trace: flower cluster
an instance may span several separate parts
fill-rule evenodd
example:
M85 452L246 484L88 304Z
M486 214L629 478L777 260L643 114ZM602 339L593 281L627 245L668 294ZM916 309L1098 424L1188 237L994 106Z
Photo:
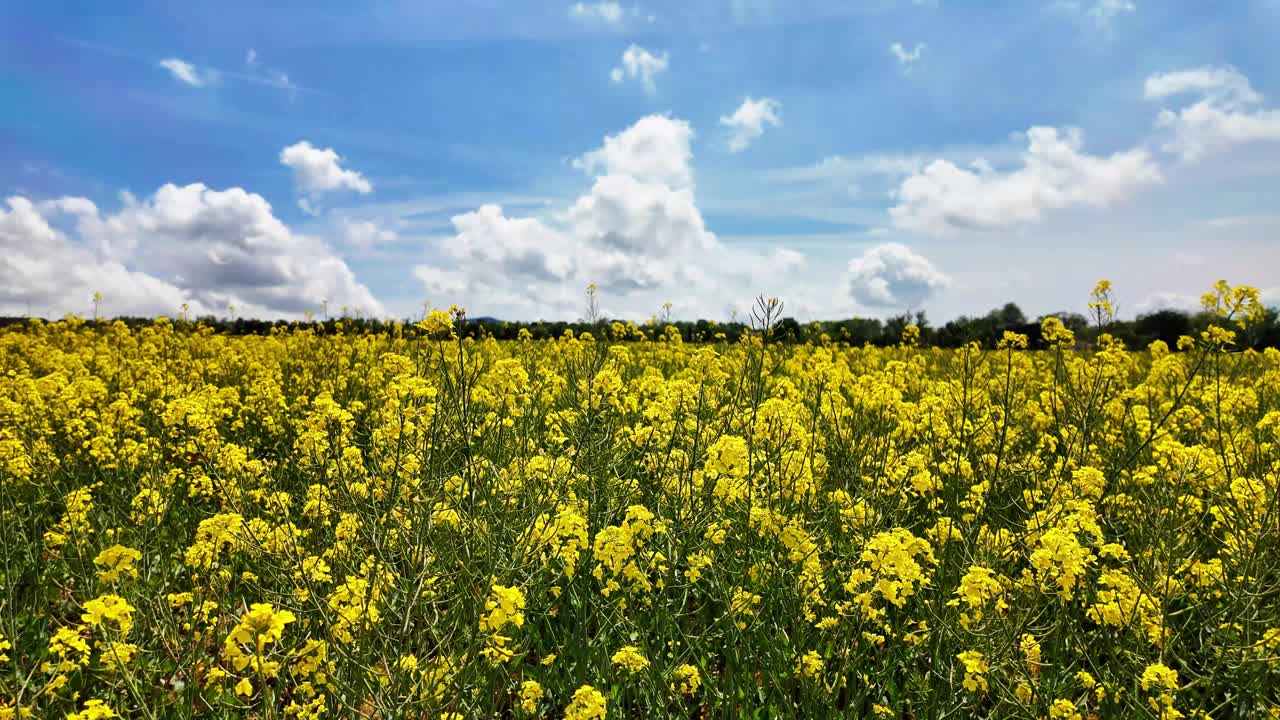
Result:
M1096 329L1077 316L1042 319L955 350L920 347L925 328L907 325L892 347L853 346L830 337L776 344L770 331L692 343L659 324L608 323L547 340L496 341L454 308L376 333L346 320L235 337L192 322L30 322L0 327L0 543L5 555L0 645L0 719L149 717L432 718L780 717L1269 718L1279 675L1280 351L1247 349L1270 318L1256 289L1217 284L1192 326L1142 348L1113 326L1117 291L1103 282L1089 300Z

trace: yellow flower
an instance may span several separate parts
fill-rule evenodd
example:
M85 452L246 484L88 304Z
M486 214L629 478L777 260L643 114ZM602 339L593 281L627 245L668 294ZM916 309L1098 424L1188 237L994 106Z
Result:
M536 713L541 702L545 692L542 686L537 681L531 680L527 680L522 683L519 695L520 699L519 704L520 710L527 714L532 714Z
M114 583L122 575L137 578L139 573L133 564L142 558L140 551L117 544L100 552L94 560L95 564L106 568L96 574L100 581Z
M426 332L428 336L434 338L447 337L452 335L454 326L453 318L457 308L451 307L449 311L436 309L431 310L423 320L419 321L417 325Z
M571 701L565 711L565 720L603 720L606 716L606 697L590 685L583 685L575 691Z
M1015 688L1015 697L1022 705L1027 705L1031 703L1033 696L1033 690L1031 686L1024 682L1020 682Z
M104 669L110 672L118 672L134 658L139 650L138 646L131 643L109 641L102 644L100 657Z
M971 612L961 614L960 624L967 628L972 623L982 620L984 608L995 598L997 610L1003 610L1008 608L1003 596L1004 588L996 578L995 570L979 565L972 565L961 579L960 584L954 594L959 597L948 602L948 605L959 605L962 600Z
M1028 337L1024 334L1014 332L1005 330L1002 338L998 343L998 349L1026 349L1028 346Z
M126 600L116 595L106 594L85 603L85 611L82 615L82 620L90 625L95 627L108 623L114 624L122 637L128 635L132 625L134 608Z
M822 674L824 666L824 661L821 655L813 649L800 656L797 661L796 670L796 674L803 679L814 679L818 677Z
M247 644L253 642L271 643L281 639L286 625L296 620L294 614L288 610L276 611L270 603L255 603L241 618L240 622L228 637L228 641Z
M1067 699L1057 699L1050 705L1048 717L1051 720L1082 720L1082 715L1078 710L1075 703Z
M252 684L247 677L242 679L234 686L234 691L237 696L249 697L255 692Z
M636 646L624 646L613 655L611 660L614 665L622 668L631 673L639 672L649 667L649 662L639 650Z
M1025 634L1021 637L1019 646L1025 659L1027 668L1033 679L1038 678L1041 670L1041 646L1034 636L1030 634Z
M85 705L80 712L68 714L65 720L107 720L120 717L102 700L96 699L91 699L86 701Z
M1060 349L1066 349L1075 345L1074 333L1064 325L1058 317L1045 317L1041 322L1041 337L1051 348Z
M1145 668L1141 677L1141 686L1145 691L1154 688L1158 690L1173 692L1179 688L1177 672L1161 663L1154 663Z
M673 671L672 676L671 690L685 696L691 696L697 693L701 683L700 673L697 667L691 664L682 664Z
M491 592L485 604L485 613L480 620L480 629L495 633L510 625L518 627L523 626L524 622L523 610L526 602L523 592L515 587L510 587L494 584L491 588Z
M740 629L746 629L746 619L755 616L763 597L740 588L735 588L731 599L730 608L731 613L738 618L737 624Z
M989 667L981 653L973 650L967 650L956 656L964 666L964 674L963 685L966 690L976 693L980 691L985 692L989 689L986 677Z

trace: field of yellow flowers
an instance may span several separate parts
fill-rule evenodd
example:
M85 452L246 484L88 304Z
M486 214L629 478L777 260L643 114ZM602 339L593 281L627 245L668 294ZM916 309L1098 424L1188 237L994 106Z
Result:
M1204 299L1221 323L1175 347L1125 348L1104 335L1087 352L1052 318L1043 323L1050 350L1031 351L1012 333L995 350L915 348L910 327L898 348L770 344L767 326L738 344L684 344L674 332L653 341L618 323L593 336L502 342L455 337L456 316L440 310L402 332L363 334L293 330L240 338L165 319L137 331L109 322L34 322L0 335L0 718L567 718L1277 718L1280 709L1280 351L1236 351L1234 340L1256 314L1257 292L1222 285ZM1093 307L1103 325L1111 309L1103 290Z

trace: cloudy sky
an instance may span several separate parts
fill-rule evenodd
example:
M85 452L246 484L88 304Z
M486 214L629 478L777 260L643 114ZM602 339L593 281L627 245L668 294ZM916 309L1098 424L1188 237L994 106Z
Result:
M1112 279L1122 314L1189 305L1218 278L1259 286L1280 301L1280 84L1274 39L1280 36L1280 0L1003 0L641 0L637 2L500 2L496 0L323 0L101 3L0 1L0 315L88 314L96 291L104 314L174 314L185 303L192 312L268 317L342 312L410 318L427 303L510 319L581 317L587 283L597 283L606 315L643 320L670 302L673 317L727 319L759 294L778 295L802 321L925 309L935 322L1017 300L1030 315L1083 308L1094 280Z

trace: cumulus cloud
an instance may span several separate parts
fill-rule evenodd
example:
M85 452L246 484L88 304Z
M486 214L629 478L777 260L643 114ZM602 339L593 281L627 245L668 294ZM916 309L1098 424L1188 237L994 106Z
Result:
M717 251L720 246L714 235L706 230L702 216L695 203L692 188L674 188L659 182L647 182L628 175L606 175L596 179L589 193L579 198L564 216L577 245L590 251L584 254L584 270L600 278L596 281L603 287L630 289L653 287L675 281L683 270L678 260L686 258L696 262L696 254Z
M566 238L560 233L534 218L511 218L506 216L499 205L485 204L475 211L456 216L451 219L456 235L447 247L447 252L457 260L483 267L490 271L508 276L523 276L541 280L558 281L567 278L574 270L574 256Z
M848 287L851 297L861 305L872 308L916 309L936 294L950 285L950 280L927 259L902 244L890 242L874 246L849 262L848 270Z
M1193 162L1245 143L1280 140L1280 110L1261 108L1264 98L1253 89L1247 77L1231 67L1203 67L1153 75L1145 81L1144 93L1147 100L1166 100L1194 95L1197 101L1176 110L1165 108L1158 114L1157 125L1173 136L1164 146L1165 150L1180 155L1185 162Z
M784 274L803 269L807 264L807 259L802 253L786 248L776 248L768 257L766 265L772 272L776 271Z
M1083 152L1083 133L1075 128L1063 130L1049 127L1033 127L1026 132L1028 146L1018 167L1002 172L979 160L966 169L945 160L936 160L902 181L896 193L897 204L889 210L895 226L909 230L941 234L949 230L999 230L1040 222L1047 211L1079 206L1106 207L1123 200L1142 188L1162 181L1160 169L1145 149L1137 148L1100 157Z
M433 296L444 296L448 298L456 298L467 290L467 280L465 274L461 272L443 269L427 265L419 265L414 268L413 274L427 292Z
M385 228L372 221L354 221L344 217L340 222L341 235L345 242L351 245L362 248L369 248L376 245L393 243L399 239L398 234L393 230Z
M112 214L104 214L91 202L82 198L62 198L37 204L23 197L10 198L0 221L6 275L23 279L9 286L0 297L4 312L12 314L29 303L36 313L84 312L80 302L97 291L104 295L104 310L113 314L174 314L185 303L193 313L217 313L235 305L241 314L265 317L298 316L317 309L324 301L368 314L385 315L385 310L364 285L360 284L344 261L317 239L295 233L275 217L267 200L240 188L214 190L198 183L185 186L166 184L143 201L124 194L124 207ZM69 219L73 228L62 229L57 222Z
M203 70L190 63L177 58L167 58L159 61L158 66L168 71L175 80L193 87L203 87L215 81L217 76L213 70Z
M921 60L924 52L927 46L925 43L917 43L912 50L908 50L901 42L895 42L890 45L890 51L901 67L905 72L909 72L914 64Z
M657 55L638 45L633 44L624 51L621 60L621 65L612 69L610 73L610 79L615 84L619 84L626 80L638 80L648 94L656 94L656 77L669 69L669 55L665 51Z
M641 180L676 186L692 185L691 154L691 141L694 136L692 128L686 121L663 115L648 115L618 134L606 136L602 146L575 159L573 163L576 168L591 174L628 175Z
M719 123L729 129L728 149L735 154L744 150L764 133L767 126L779 127L783 124L780 115L781 103L774 99L767 97L757 100L748 96L732 115L720 117Z
M427 292L449 302L482 303L477 311L511 317L562 317L580 312L582 289L594 282L604 294L606 315L642 319L668 300L692 315L711 316L723 309L706 304L720 299L755 296L762 282L777 283L802 266L805 257L791 250L775 249L771 255L725 247L706 226L694 193L690 143L693 132L687 122L662 115L649 115L617 134L606 136L602 146L575 159L575 166L594 176L590 187L566 207L539 217L511 217L495 204L453 217L454 235L439 241L432 262L417 266L414 273Z
M374 187L362 174L354 170L344 169L341 165L342 159L334 149L328 148L320 149L305 140L282 149L279 158L282 164L292 169L297 189L314 198L323 193L347 189L363 194L371 193Z
M175 285L142 273L131 271L118 261L98 256L86 244L74 242L49 222L60 213L72 211L78 203L84 211L93 204L83 199L36 204L27 198L17 196L6 199L7 210L0 208L0 269L7 281L0 285L0 314L11 316L25 315L55 317L70 313L83 316L91 312L94 293L102 293L104 297L103 313L146 316L176 313L183 303L193 303L190 295Z

